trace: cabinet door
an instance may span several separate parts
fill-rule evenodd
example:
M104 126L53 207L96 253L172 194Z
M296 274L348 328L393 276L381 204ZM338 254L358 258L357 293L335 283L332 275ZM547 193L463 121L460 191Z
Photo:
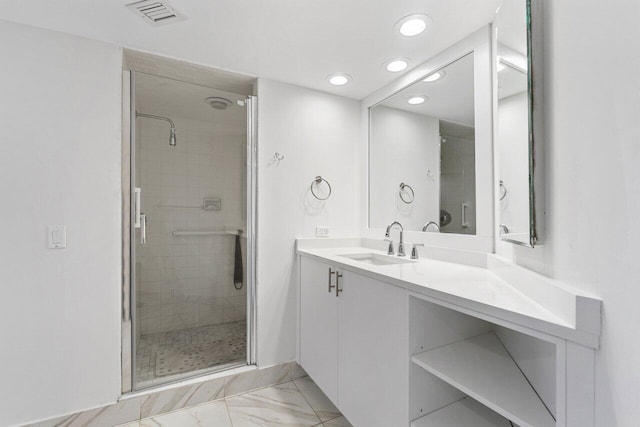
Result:
M381 427L408 425L408 329L407 298L404 290L369 278L345 271L340 282L342 290L339 297L338 352L338 408L354 426Z
M333 402L337 405L337 347L338 343L337 330L337 300L334 287L331 293L328 288L329 271L331 267L327 264L301 257L300 340L300 364L314 381ZM331 282L335 285L335 273L331 278Z

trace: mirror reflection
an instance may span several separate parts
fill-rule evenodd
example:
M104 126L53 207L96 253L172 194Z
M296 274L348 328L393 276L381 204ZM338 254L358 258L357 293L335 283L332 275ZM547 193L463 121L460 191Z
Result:
M465 234L476 234L476 211L474 81L474 57L471 53L411 85L370 109L369 196L369 227L382 229L394 221L402 222L405 230Z
M527 11L526 0L509 0L501 5L496 21L498 41L497 58L498 96L497 119L497 134L496 145L498 156L499 206L499 232L501 239L525 245L530 245L530 227L532 219L530 194L530 160L532 155L529 142L530 128L530 119L527 62Z

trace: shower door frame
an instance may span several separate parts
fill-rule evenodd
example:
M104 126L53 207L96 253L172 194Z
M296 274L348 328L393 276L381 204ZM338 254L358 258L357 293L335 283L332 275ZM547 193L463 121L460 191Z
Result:
M135 221L135 148L136 142L135 71L124 70L122 78L122 206L123 211L122 222L122 268L121 351L121 394L132 393L156 388L239 367L245 365L237 365L218 370L214 368L207 372L144 388L136 388L136 359L137 337L136 333L137 319L136 307L135 256L136 229L134 225ZM256 304L256 244L257 170L257 97L249 94L245 101L247 113L246 171L247 193L247 234L247 267L247 307L246 316L247 330L246 341L247 352L246 365L256 365L257 355L256 342L257 321Z

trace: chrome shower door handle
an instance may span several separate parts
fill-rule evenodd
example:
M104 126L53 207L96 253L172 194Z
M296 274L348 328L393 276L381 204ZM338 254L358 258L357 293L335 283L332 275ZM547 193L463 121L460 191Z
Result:
M467 221L466 214L466 207L467 209L470 205L470 204L466 202L461 204L461 226L464 228L469 227L469 222Z
M141 188L139 187L135 187L134 190L134 227L136 228L140 228L141 226L140 222L141 214Z
M329 268L328 277L328 293L331 293L332 289L336 286L334 285L332 285L331 282L332 275L337 274L337 272L331 270L333 269Z
M140 213L139 218L140 216L140 244L146 244L146 226L147 218L145 214L144 213Z

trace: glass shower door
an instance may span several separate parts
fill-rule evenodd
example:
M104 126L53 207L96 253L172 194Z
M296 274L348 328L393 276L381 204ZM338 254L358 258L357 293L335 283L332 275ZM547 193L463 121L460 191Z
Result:
M249 151L246 96L136 72L133 79L132 138L132 304L134 369L133 389L145 388L248 363L247 290L251 287L252 257L248 255L251 248L251 171L247 170ZM225 110L217 110L203 101L211 97L228 100Z

